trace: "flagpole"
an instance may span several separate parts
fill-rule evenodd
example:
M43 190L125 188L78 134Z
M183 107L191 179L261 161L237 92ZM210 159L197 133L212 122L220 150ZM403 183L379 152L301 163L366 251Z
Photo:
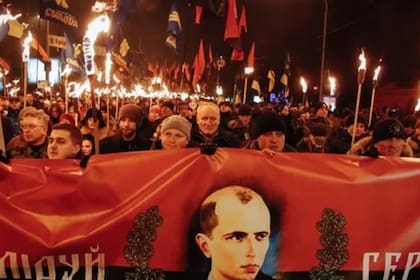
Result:
M321 103L323 99L324 83L324 73L325 61L326 41L327 32L328 12L328 0L323 0L324 4L324 12L323 31L322 49L321 62L320 84L319 93L319 100Z
M245 76L244 89L243 100L243 104L246 104L247 91L248 81L248 75Z
M189 21L189 16L190 9L192 5L190 0L188 0L187 5L187 12L186 14L188 18L186 19L185 30L183 56L181 71L182 72L180 84L180 90L182 91L184 87L184 79L186 64L184 68L184 64L186 61L186 56L188 47L189 31L190 26Z

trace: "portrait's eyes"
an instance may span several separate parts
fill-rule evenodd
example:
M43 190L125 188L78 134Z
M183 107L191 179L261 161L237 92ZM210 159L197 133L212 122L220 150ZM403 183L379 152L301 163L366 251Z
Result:
M238 232L234 232L236 233L232 233L226 236L226 239L229 240L237 241L241 241L245 238L247 234L246 233Z
M262 241L267 239L269 235L267 232L262 232L261 233L257 233L256 232L255 237L257 241Z

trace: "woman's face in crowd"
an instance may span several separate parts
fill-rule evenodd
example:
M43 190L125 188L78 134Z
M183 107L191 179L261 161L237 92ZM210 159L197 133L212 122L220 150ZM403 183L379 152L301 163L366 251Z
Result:
M83 155L87 156L91 155L93 146L92 142L90 140L86 140L86 139L82 141L82 149L81 147Z

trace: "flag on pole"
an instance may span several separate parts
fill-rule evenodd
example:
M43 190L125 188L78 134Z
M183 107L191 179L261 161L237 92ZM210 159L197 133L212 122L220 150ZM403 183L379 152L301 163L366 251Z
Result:
M41 18L63 24L74 28L78 28L79 26L78 18L76 17L76 13L72 10L70 5L72 1L68 0L54 0L56 1L49 0L41 0L40 5L39 14Z
M112 57L113 61L118 68L119 71L128 74L130 73L129 68L129 64L128 60L130 47L126 38L123 38L119 45L118 51L116 52L112 52Z
M261 94L261 90L260 85L258 80L253 80L251 86L251 88L258 92L259 97Z
M1 57L0 58L0 66L5 70L9 72L10 72L11 68L8 62Z
M193 85L194 89L198 83L202 78L202 76L205 70L205 61L204 46L203 39L202 41L201 39L198 53L195 58L194 65Z
M177 50L177 39L180 34L182 29L181 24L180 17L174 1L171 7L170 12L168 18L168 23L167 32L166 45L175 51Z
M196 5L195 8L195 24L201 24L201 16L202 18L203 7L199 5Z
M225 27L224 40L226 41L229 39L236 39L240 38L240 30L238 24L238 18L236 0L228 0L228 7L226 21Z
M246 24L245 9L242 10L244 16L242 17L241 26L238 22L238 17L236 0L228 0L227 3L228 4L227 11L225 30L224 36L224 40L228 42L233 49L231 57L231 61L243 61L245 56L244 50L243 50L241 37L242 31L243 26L246 32Z
M248 67L254 68L255 64L255 42L253 42L248 56Z
M245 30L243 31L248 32L247 25L247 20L245 6L243 5L240 18L239 21L239 25L240 31Z
M213 63L214 61L212 48L210 43L209 45L209 55L208 53L209 61L209 62L210 67Z
M268 92L270 92L274 89L275 83L275 72L273 70L269 70L267 76L267 77L269 81L268 88Z
M291 61L290 56L290 54L287 50L286 54L284 66L283 73L280 79L280 81L284 86L284 93L285 97L288 97L289 95L289 90L288 81L291 74L290 69L290 65Z
M31 43L30 41L30 46L34 49L38 51L39 55L41 56L41 60L44 62L50 62L50 59L46 51L38 41L35 37L33 37Z
M24 30L24 26L15 19L11 20L8 20L8 27L9 25L8 35L13 37L20 38L18 39L22 38Z

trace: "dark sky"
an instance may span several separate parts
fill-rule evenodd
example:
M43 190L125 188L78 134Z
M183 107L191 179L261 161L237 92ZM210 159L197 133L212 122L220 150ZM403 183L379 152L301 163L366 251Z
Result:
M381 79L381 84L393 82L402 87L416 87L420 78L420 0L328 0L329 5L328 30L326 54L326 68L337 77L340 91L353 92L356 85L357 58L361 48L365 48L368 59L368 78L372 75L376 62L382 57L384 70ZM323 0L238 0L239 3L245 3L247 11L249 32L244 35L244 46L247 51L252 41L256 42L257 75L265 78L268 67L280 70L283 66L286 49L290 51L292 64L292 87L297 88L300 75L306 75L311 85L319 84L322 38L322 28L324 5ZM183 25L183 36L179 46L180 51L175 55L163 44L166 34L167 16L172 0L137 0L137 7L123 27L132 49L143 51L142 59L149 61L179 61L186 60L191 63L197 49L200 38L212 44L215 55L228 55L230 50L223 40L224 20L205 13L202 25L198 26L193 23L193 8L187 8L187 0L175 0L179 9ZM85 31L93 0L67 0L81 17L81 28L72 32L80 37ZM12 3L26 14L36 14L38 7L38 0L6 0L5 3ZM240 65L232 65L228 68L234 72L240 70ZM226 79L233 79L232 75L226 74Z

